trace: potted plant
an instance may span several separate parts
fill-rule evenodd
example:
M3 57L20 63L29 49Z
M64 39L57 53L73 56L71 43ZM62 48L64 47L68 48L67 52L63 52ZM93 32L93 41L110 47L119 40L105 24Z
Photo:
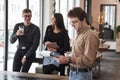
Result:
M118 38L120 38L120 25L119 25L115 27L115 36L116 40Z
M120 53L120 25L118 25L115 29L115 33L116 45L116 53Z

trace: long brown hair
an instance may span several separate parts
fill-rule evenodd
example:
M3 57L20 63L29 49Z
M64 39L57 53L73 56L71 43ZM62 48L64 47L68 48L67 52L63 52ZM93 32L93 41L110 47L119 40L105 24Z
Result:
M63 17L61 13L54 13L54 16L56 20L56 26L62 31L66 30L65 29L65 27Z

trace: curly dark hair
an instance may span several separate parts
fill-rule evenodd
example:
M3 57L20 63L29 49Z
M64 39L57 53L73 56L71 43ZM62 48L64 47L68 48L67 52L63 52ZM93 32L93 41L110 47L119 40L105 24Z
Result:
M32 13L30 9L27 8L22 11L23 15L24 13L28 13L28 12Z
M75 7L68 12L68 17L78 17L78 18L81 22L85 17L87 21L87 15L85 11L79 7Z

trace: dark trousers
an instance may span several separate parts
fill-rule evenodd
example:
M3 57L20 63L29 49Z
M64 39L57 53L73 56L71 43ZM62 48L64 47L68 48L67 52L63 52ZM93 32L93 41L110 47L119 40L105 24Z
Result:
M60 65L60 67L59 68L52 64L48 65L43 66L43 73L46 74L51 74L54 70L59 71L61 76L64 76L65 74L65 65Z
M27 51L28 50L24 50L18 49L15 54L13 62L13 71L20 72L28 72L33 61L34 57L34 56L30 58L27 58L25 64L24 62L23 66L21 61L23 57Z

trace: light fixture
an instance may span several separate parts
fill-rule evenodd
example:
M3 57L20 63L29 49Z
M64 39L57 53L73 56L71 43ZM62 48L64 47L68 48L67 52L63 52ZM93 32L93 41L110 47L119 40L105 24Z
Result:
M101 11L98 17L98 22L99 24L103 24L104 22L104 15L103 11Z

